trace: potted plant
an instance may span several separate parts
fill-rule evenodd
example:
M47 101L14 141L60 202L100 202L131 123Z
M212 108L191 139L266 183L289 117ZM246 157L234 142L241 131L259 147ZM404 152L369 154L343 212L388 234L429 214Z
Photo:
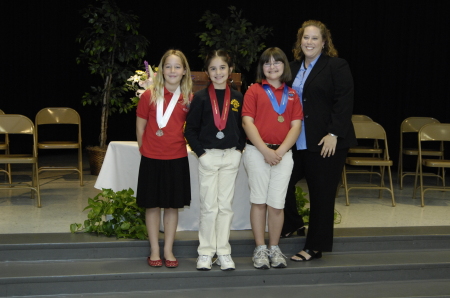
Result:
M207 10L199 21L205 23L207 30L196 34L200 39L199 48L200 53L199 57L204 59L209 51L213 49L225 49L233 58L235 62L235 67L234 72L249 72L252 64L258 60L258 54L266 47L262 40L272 33L272 28L263 26L255 27L246 19L242 15L242 10L237 10L235 6L229 6L230 16L224 19L218 14ZM245 82L245 76L242 76L242 81Z
M131 62L141 62L146 53L146 49L149 43L147 39L138 32L139 25L138 17L130 13L122 12L113 0L96 0L99 6L90 5L82 11L82 17L89 23L81 32L77 40L82 46L80 53L76 60L78 64L86 63L91 73L98 76L101 81L101 86L91 86L91 92L86 92L82 98L83 105L101 105L101 114L99 142L99 147L91 148L101 156L90 158L90 162L96 163L100 162L100 166L91 164L91 174L98 174L106 151L107 137L108 117L115 112L127 112L135 106L124 96L129 90L126 85L126 80L133 72Z
M88 206L84 210L90 209L84 224L78 223L74 223L69 226L72 233L79 232L94 233L121 238L147 239L148 235L145 223L145 208L141 208L137 206L136 199L133 195L134 191L131 189L115 192L110 189L102 189L102 192L93 198L88 198Z
M296 193L295 191L296 199L296 204L298 213L302 216L305 225L309 225L310 208L304 206L310 201L305 197L308 194L304 192L300 186L296 186ZM342 217L340 213L336 208L334 211L334 223L337 224L341 223L341 219Z

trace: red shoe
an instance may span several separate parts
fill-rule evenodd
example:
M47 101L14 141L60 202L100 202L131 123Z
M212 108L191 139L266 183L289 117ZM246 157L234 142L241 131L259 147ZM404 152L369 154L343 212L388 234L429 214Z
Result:
M162 267L162 261L161 259L157 260L151 260L149 256L147 259L148 263L149 266L154 267Z
M174 268L178 267L178 264L179 266L178 260L172 261L166 259L165 262L165 266L168 268Z

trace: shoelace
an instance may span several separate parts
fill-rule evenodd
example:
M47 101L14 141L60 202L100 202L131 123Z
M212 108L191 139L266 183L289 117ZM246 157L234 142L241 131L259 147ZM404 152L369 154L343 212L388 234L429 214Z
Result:
M282 256L283 257L286 259L288 258L278 249L279 250L272 250L270 251L270 255L268 256L272 256L272 255L276 257Z
M231 262L232 261L230 255L222 255L222 256L224 260L224 262ZM217 262L217 259L216 260Z
M209 256L205 255L202 255L198 257L197 262L200 260L201 262L205 262L207 261ZM212 264L213 264L216 262L214 261Z
M258 251L257 251L254 256L254 258L261 258L268 257L270 255L270 251L267 249L262 249Z

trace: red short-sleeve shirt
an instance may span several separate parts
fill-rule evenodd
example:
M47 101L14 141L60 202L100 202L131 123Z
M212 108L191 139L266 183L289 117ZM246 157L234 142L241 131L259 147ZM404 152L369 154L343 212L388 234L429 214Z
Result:
M151 92L148 90L142 94L136 111L137 117L147 120L146 128L143 134L140 151L142 155L149 158L166 160L186 157L187 153L186 142L184 138L183 129L189 107L183 104L182 103L182 95L181 95L178 103L176 104L172 114L165 128L163 128L164 135L160 137L156 136L156 132L159 128L156 119L156 104L150 104ZM173 94L164 88L164 100L163 112L165 112Z
M263 141L270 144L281 144L284 140L290 129L291 120L303 120L303 113L297 92L293 89L288 87L288 101L286 109L282 115L284 118L284 122L278 122L278 114L274 110L270 100L262 85L269 85L277 100L278 104L280 104L285 84L284 83L278 88L276 88L271 85L264 79L261 84L254 84L245 92L242 116L248 116L254 119L254 123Z

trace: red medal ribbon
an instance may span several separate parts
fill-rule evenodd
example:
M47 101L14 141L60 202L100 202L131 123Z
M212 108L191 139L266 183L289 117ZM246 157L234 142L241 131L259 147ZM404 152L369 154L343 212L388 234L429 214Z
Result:
M214 85L211 83L208 88L208 90L213 112L215 126L221 131L222 130L226 127L227 120L229 113L229 109L231 98L230 93L230 89L228 85L226 86L223 105L222 116L220 115L220 111L218 105L217 97L215 92Z

